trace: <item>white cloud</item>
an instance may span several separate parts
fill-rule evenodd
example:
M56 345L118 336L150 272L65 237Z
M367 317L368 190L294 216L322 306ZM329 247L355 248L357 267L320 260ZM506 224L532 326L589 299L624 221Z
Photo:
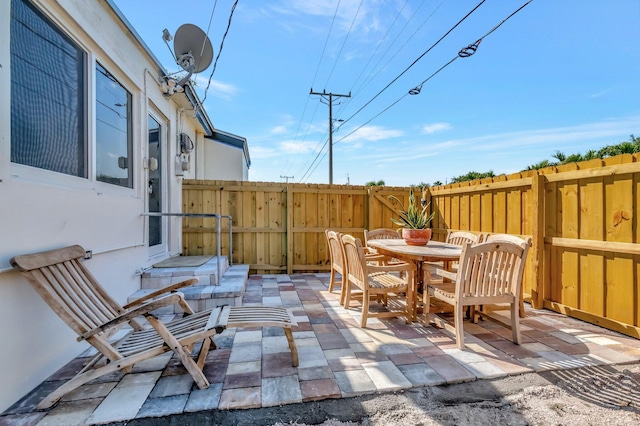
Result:
M489 135L474 138L464 139L460 141L471 150L491 150L506 149L521 146L529 146L534 145L541 146L548 145L554 150L570 143L579 143L583 145L587 142L600 140L604 138L618 138L622 135L627 135L638 129L639 116L620 118L598 122L555 128L529 130ZM609 143L618 143L618 139L612 139Z
M302 154L312 152L317 152L320 148L319 144L316 142L301 141L293 140L286 141L280 142L279 146L282 151L288 154Z
M448 123L435 123L431 124L428 124L423 126L421 130L422 134L431 134L433 133L451 129L453 127Z
M380 126L363 126L350 135L343 139L343 141L351 143L365 141L375 141L394 138L402 136L404 132L398 129L386 129ZM334 134L334 136L334 142L336 139Z
M212 79L208 92L208 97L213 97L225 100L231 100L240 91L238 87L232 84L222 82ZM204 93L209 81L208 76L202 75L197 75L195 79L197 86L197 90L201 98L204 98Z
M250 146L250 154L252 159L259 159L272 158L280 155L280 151L275 149L262 146Z
M287 132L287 127L284 125L279 125L274 127L273 127L270 132L271 133L276 135L283 134Z

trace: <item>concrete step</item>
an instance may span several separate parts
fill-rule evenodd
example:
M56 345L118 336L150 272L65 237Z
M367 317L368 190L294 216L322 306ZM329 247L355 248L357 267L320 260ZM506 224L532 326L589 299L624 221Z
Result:
M184 288L180 290L184 295L187 302L195 312L223 305L240 306L246 289L249 270L249 265L240 265L226 266L224 274L220 280L215 279L215 284L211 284L211 275L217 275L217 267L215 263L212 270L203 266L187 268L183 267L177 268L155 268L144 273L142 282L145 286L127 298L129 302L144 296L159 288L181 281L194 276L198 277L201 281L196 285ZM182 313L182 309L178 305L161 308L153 313L160 315Z
M220 281L218 277L218 261L216 256L200 266L183 267L152 268L144 272L141 276L141 289L159 289L184 280L193 277L199 278L199 285L217 285ZM221 256L220 272L223 276L229 267L228 257Z

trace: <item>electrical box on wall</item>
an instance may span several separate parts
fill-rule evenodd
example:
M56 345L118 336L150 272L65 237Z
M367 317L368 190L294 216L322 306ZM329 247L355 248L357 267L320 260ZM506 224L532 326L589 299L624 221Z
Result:
M190 170L190 164L189 157L186 155L179 155L175 157L175 172L176 176L184 176L184 172Z
M178 176L184 176L184 171L182 167L183 160L181 155L177 155L175 158L175 175Z

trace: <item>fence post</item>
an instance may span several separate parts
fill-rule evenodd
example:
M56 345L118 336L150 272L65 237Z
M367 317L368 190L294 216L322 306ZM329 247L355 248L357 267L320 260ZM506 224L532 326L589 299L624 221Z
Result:
M285 239L286 239L287 255L287 274L290 275L293 273L293 264L294 258L293 241L293 213L294 209L293 202L293 194L290 185L286 184L285 188L286 192L287 206L287 229Z
M373 202L374 196L373 192L374 186L368 186L367 189L368 212L367 217L367 222L365 225L365 229L370 230L374 229L371 225L373 222L374 206Z
M534 265L533 270L534 276L531 285L531 303L534 308L539 309L543 307L544 293L544 257L545 207L544 203L545 199L545 183L546 179L544 175L540 174L536 171L536 174L532 178L532 191L533 201L532 205L533 209L532 216L532 237L533 241L532 248Z

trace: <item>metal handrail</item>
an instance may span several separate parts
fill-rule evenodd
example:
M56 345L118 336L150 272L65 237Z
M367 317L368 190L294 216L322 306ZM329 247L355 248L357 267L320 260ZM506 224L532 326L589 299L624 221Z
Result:
M141 215L145 216L162 217L166 216L179 217L216 218L217 240L217 269L218 281L221 281L221 219L224 218L228 219L229 223L229 265L232 266L232 217L229 215L222 215L214 213L209 214L199 213L171 213L149 212L141 213Z

